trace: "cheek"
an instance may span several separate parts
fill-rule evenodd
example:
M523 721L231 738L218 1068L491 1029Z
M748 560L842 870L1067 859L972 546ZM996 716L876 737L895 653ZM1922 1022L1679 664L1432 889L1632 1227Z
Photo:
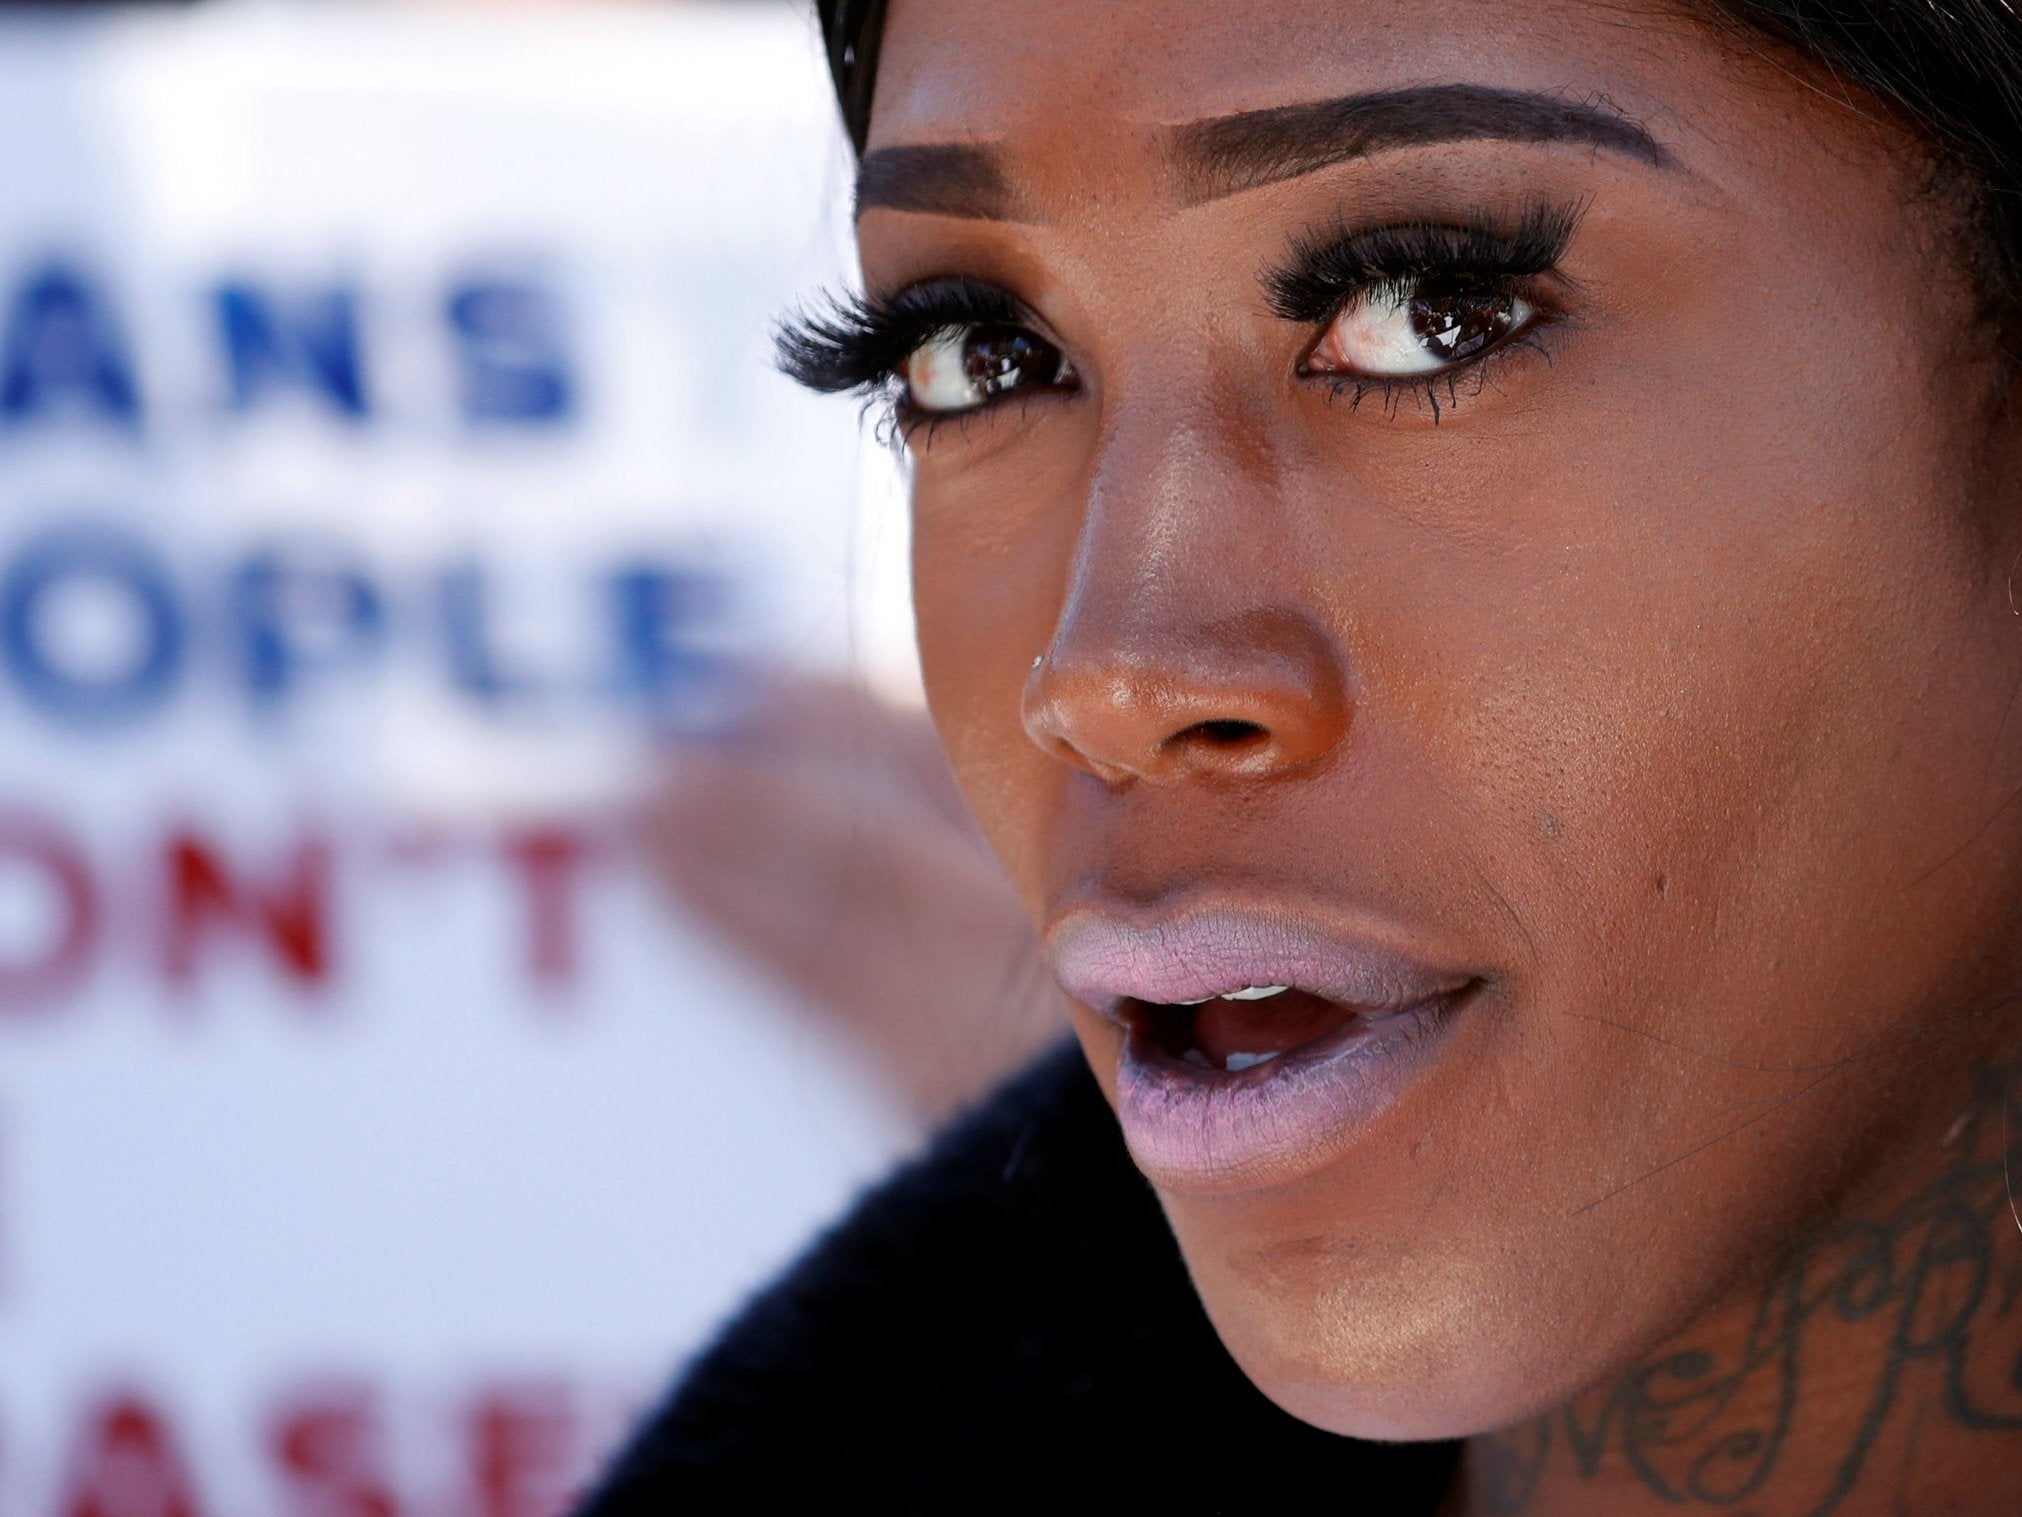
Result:
M1874 367L1825 373L1813 389L1719 384L1669 408L1557 423L1501 455L1493 493L1430 469L1365 483L1397 511L1356 521L1330 551L1362 694L1360 749L1370 766L1306 835L1350 861L1374 841L1426 881L1485 878L1499 906L1475 925L1499 938L1508 996L1469 1033L1482 1079L1430 1085L1381 1152L1293 1193L1241 1203L1168 1204L1204 1297L1235 1354L1275 1399L1325 1426L1382 1437L1468 1431L1570 1391L1709 1306L1708 1292L1861 1187L1894 1183L1903 1127L1950 1120L1962 1071L1988 1052L1935 1037L2018 972L2010 927L2022 887L2022 713L2022 634L2002 581L2012 550L1974 556L1975 386L1922 383L1914 417ZM1625 1279L1623 1258L1663 1262Z
M1541 481L1583 479L1578 516L1613 529L1583 543L1569 520L1561 553L1543 556L1500 607L1507 660L1481 668L1465 717L1439 736L1476 795L1499 797L1515 861L1534 879L1534 926L1611 980L1669 967L1686 975L1698 1018L1781 1001L1789 984L1796 1008L1859 991L1855 1003L1898 1004L1913 988L1896 970L1928 978L1988 921L1947 886L1912 888L1920 873L1987 819L1989 802L2011 792L2015 765L1997 730L2016 671L2016 641L1965 548L1970 506L1953 419L1927 411L1906 429L1887 388L1849 383L1756 405L1715 404L1704 429L1725 439L1715 467L1675 417L1661 430L1620 430L1606 451L1537 459ZM1914 968L1883 947L1921 930L1931 949Z
M923 467L915 479L912 542L913 599L928 707L969 806L1029 909L1039 911L1050 817L1067 772L1026 737L1021 720L1022 693L1036 656L1049 644L1064 595L1078 512L1041 509L1047 492L1027 474L1007 479L1000 470L950 482Z

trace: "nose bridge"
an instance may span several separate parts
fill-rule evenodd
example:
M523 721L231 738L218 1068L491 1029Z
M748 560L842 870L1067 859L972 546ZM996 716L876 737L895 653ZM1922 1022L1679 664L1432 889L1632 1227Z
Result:
M1308 581L1287 523L1275 455L1266 426L1233 396L1169 382L1109 416L1087 477L1084 516L1064 602L1049 645L1027 679L1024 713L1028 732L1043 749L1108 781L1165 781L1198 775L1263 776L1309 763L1337 746L1348 726L1347 669L1335 637L1305 591Z
M1267 469L1251 470L1247 479L1213 432L1211 420L1160 397L1149 397L1108 425L1087 482L1085 511L1068 598L1055 634L1056 654L1099 637L1135 641L1172 616L1177 593L1234 589L1233 566L1207 548L1238 546L1248 558L1255 545L1216 541L1244 536L1230 508L1243 498L1274 494ZM1253 520L1270 514L1261 499L1255 499Z

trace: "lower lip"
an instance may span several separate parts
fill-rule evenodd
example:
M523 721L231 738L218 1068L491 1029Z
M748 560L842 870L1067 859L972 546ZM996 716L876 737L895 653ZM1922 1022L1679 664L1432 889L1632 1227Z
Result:
M1117 1113L1133 1158L1152 1183L1162 1190L1186 1192L1249 1190L1284 1183L1326 1165L1357 1141L1435 1059L1455 1018L1476 988L1471 984L1377 1019L1356 1019L1335 1033L1239 1073L1199 1067L1177 1058L1136 1028L1127 1032L1117 1082Z

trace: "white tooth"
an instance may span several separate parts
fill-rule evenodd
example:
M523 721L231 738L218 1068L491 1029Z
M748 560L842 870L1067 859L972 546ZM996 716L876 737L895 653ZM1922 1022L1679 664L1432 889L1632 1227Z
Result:
M1280 1055L1278 1050L1260 1053L1232 1053L1226 1058L1225 1067L1229 1072L1238 1072L1270 1062Z
M1197 1048L1189 1048L1181 1055L1185 1061L1200 1067L1209 1068L1214 1067L1203 1051Z
M1291 987L1284 985L1273 985L1269 986L1253 986L1223 994L1220 999L1238 1001L1256 1001L1266 999L1283 993Z
M1213 995L1189 1000L1183 1000L1172 1003L1168 1003L1183 1006L1197 1006L1215 998Z

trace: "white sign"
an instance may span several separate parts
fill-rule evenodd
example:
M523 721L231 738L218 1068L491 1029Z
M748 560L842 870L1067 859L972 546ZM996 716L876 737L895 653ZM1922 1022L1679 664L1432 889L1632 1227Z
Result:
M891 1153L899 1135L810 1023L676 920L631 856L624 823L663 742L731 729L754 660L838 663L853 640L853 572L867 552L859 512L854 417L798 394L764 363L771 316L838 265L839 145L809 23L796 9L700 6L508 14L351 8L0 16L0 1512L16 1517L533 1517L554 1511L685 1352Z

